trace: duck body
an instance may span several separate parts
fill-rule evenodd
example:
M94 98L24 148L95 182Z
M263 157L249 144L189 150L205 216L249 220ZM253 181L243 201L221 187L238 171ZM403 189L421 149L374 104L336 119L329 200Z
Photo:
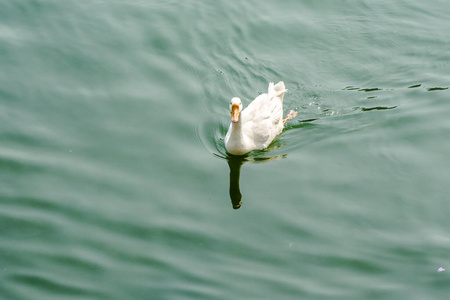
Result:
M240 98L233 98L231 102L230 108L232 115L232 122L225 137L225 148L228 153L234 155L244 155L253 150L260 150L268 147L275 137L282 132L284 126L283 113L283 98L286 91L283 81L281 81L275 85L272 83L269 84L268 92L260 95L253 100L243 111Z

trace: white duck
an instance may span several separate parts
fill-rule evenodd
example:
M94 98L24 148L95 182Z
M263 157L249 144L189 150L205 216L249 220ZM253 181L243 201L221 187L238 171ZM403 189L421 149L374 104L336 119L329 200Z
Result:
M243 155L253 150L265 149L282 130L284 126L284 122L296 116L297 112L291 111L283 121L283 98L286 91L284 83L281 81L275 85L269 82L268 93L259 95L244 110L240 99L236 97L232 99L230 104L231 116L231 123L225 138L225 147L228 153L235 155Z

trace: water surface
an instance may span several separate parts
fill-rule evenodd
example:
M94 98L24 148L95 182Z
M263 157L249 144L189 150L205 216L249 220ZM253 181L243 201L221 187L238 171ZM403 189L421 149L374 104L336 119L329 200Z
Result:
M406 299L445 299L450 291L449 150L450 25L448 1L371 2L315 1L106 1L12 1L0 1L0 138L0 295L6 299ZM267 89L268 82L283 80L289 91L285 96L284 111L296 110L299 114L268 149L251 153L243 159L228 157L222 143L229 124L228 102L234 96L240 97L245 105Z

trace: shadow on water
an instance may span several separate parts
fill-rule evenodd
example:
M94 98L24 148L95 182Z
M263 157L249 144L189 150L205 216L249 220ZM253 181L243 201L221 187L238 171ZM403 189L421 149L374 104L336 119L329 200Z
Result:
M245 162L266 162L279 159L285 158L286 154L282 155L273 156L269 157L265 156L263 157L257 156L253 157L247 156L238 156L228 155L226 158L229 166L230 172L229 189L229 193L233 209L239 209L242 204L242 195L240 191L240 176L241 168Z
M231 156L227 159L230 171L230 178L229 193L233 209L239 209L242 204L242 196L239 185L241 168L246 158L238 157Z

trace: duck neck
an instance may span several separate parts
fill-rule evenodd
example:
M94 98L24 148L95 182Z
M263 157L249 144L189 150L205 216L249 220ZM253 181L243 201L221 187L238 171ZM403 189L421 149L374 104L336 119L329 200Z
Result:
M246 139L245 135L243 131L243 128L241 120L237 120L239 121L235 123L232 122L226 138L226 148L229 153L235 155L243 155L248 152L247 150L246 143Z
M232 136L236 138L240 138L242 135L242 125L240 117L236 123L231 122L231 136Z

